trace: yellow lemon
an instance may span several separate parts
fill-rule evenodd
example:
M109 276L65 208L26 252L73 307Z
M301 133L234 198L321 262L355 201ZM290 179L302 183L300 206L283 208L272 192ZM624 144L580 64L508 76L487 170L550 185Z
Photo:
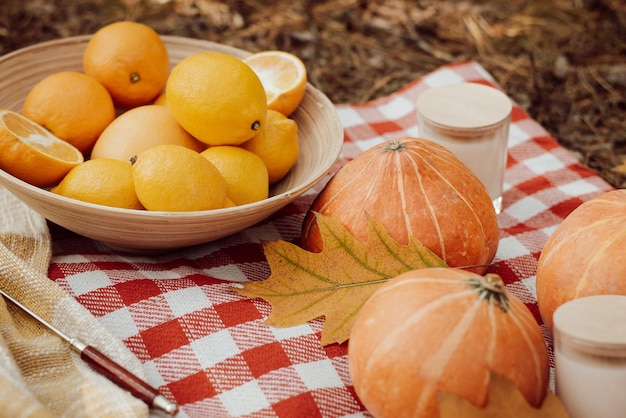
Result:
M200 154L203 156L215 166L225 179L227 184L227 196L236 205L241 205L258 201L268 197L269 189L269 182L267 169L261 158L251 152L236 146L216 146L207 148Z
M266 165L268 172L270 185L275 183L282 179L291 169L295 164L297 160L299 152L298 127L296 122L278 111L268 110L265 124L258 134L248 141L242 144L241 147L252 152L260 157Z
M140 201L146 209L156 211L196 211L223 208L227 191L227 183L215 166L197 152L179 145L164 144L149 148L138 154L133 160L132 172L137 195Z
M223 207L226 208L234 207L236 206L232 200L227 196L224 203Z
M8 110L0 110L0 169L30 184L41 187L48 187L54 185L62 179L71 169L84 161L83 155L77 148L65 141L61 140L39 125L19 114Z
M270 50L253 54L245 58L244 62L250 66L259 77L266 91L268 105L268 109L276 110L288 116L295 111L305 95L307 82L307 71L303 62L296 56L290 53L283 51Z
M202 52L188 56L174 67L168 79L166 87L166 103L181 126L197 139L209 145L239 145L254 136L265 122L267 107L265 90L259 78L251 68L238 58L218 52Z
M102 133L94 145L91 154L91 158L113 158L128 162L131 158L144 150L157 145L166 144L181 145L199 152L207 147L194 138L177 123L167 106L151 105L144 105L129 110L117 117Z
M113 159L101 158L88 160L72 169L57 186L52 188L51 192L67 197L91 203L107 206L130 209L144 209L135 192L131 163Z

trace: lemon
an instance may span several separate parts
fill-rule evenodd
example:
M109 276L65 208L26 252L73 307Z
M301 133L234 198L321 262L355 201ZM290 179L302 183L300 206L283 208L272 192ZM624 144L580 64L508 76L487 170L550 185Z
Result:
M130 209L144 209L136 196L132 175L131 163L113 159L101 158L88 160L72 169L57 186L52 188L51 192L67 197L86 202L107 206Z
M222 208L225 202L227 190L226 182L215 166L197 152L179 145L165 144L146 149L133 158L132 173L137 196L146 209L156 211L195 211Z
M60 139L41 126L19 114L8 110L0 110L0 169L4 170L10 174L30 184L41 187L48 187L54 185L62 179L71 169L84 161L82 153L75 147L69 143Z
M201 155L213 164L223 176L226 181L227 187L227 197L236 205L241 205L254 202L259 201L268 197L269 189L269 181L267 169L261 158L251 152L236 146L214 146L202 151Z
M241 60L230 55L216 52L200 52L186 57L174 67L168 79L165 92L167 105L180 125L197 139L209 145L238 145L253 137L264 124L267 110L267 100L265 90L259 78L252 69Z
M258 134L248 141L242 144L241 147L252 152L260 157L266 165L268 172L270 185L275 183L282 179L291 169L295 164L297 160L299 152L298 127L295 121L285 116L280 112L272 110L268 110L265 124Z
M225 200L224 205L223 207L226 208L234 207L236 206L232 200L227 196Z

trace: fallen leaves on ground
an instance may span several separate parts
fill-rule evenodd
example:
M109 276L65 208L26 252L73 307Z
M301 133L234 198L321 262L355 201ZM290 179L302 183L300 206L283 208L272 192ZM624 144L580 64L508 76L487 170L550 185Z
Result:
M383 283L401 273L416 269L430 267L445 267L445 263L414 237L407 245L401 245L390 236L384 226L370 217L368 242L364 244L353 237L341 223L332 218L317 214L317 220L323 240L323 252L313 253L285 241L263 242L265 255L271 270L271 276L266 280L246 283L234 291L249 298L262 298L272 305L272 311L265 323L277 327L286 327L298 325L319 317L325 317L321 338L322 345L341 343L347 340L356 315L366 301Z

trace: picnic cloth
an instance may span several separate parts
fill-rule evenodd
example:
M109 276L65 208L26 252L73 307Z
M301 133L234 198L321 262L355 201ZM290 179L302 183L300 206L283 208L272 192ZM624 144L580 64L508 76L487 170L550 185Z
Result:
M107 381L70 352L68 344L27 315L19 308L0 296L0 416L13 417L52 417L61 415L71 417L107 416L116 417L139 417L148 415L148 409L142 402ZM94 345L119 363L139 376L145 376L141 364L129 350L80 304L47 277L51 254L51 239L45 220L4 189L0 187L0 288L54 326L67 334Z
M298 241L303 215L328 178L271 217L243 231L220 240L159 255L138 255L116 252L98 242L79 236L49 222L51 258L45 278L47 229L42 219L4 194L2 202L3 251L0 285L30 303L46 318L111 355L180 405L179 417L309 417L370 416L354 393L348 370L347 344L320 346L321 318L291 328L275 328L262 324L272 308L261 299L245 299L231 290L232 284L268 278L270 272L261 248L261 240ZM537 260L544 243L561 221L580 204L612 187L580 163L521 108L514 103L510 133L502 212L498 216L501 238L495 261L509 291L520 298L540 322L534 286ZM0 376L11 383L11 395L0 394L0 406L5 411L13 399L37 399L37 408L61 412L67 404L74 408L64 415L77 417L78 411L95 416L121 416L125 413L146 413L113 387L61 349L57 341L39 328L28 325L20 313L3 305ZM475 61L445 66L418 79L391 95L360 105L336 105L344 130L344 148L336 168L377 143L405 135L417 136L416 98L429 87L458 82L477 82L498 87L494 79ZM28 363L28 353L39 357L43 343L58 356L44 367L70 369L82 379L55 380L50 373L36 374L41 365ZM22 360L10 339L23 328L23 337L30 344ZM4 229L16 224L28 250L20 250ZM549 351L553 348L551 336L542 325ZM27 411L32 405L25 400L15 407ZM27 274L14 276L14 263ZM58 408L59 396L63 396L64 406ZM6 216L7 206L13 215Z

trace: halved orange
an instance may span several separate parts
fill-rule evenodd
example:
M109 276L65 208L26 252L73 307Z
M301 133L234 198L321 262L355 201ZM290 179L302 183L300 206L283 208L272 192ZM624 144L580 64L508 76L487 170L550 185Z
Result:
M9 110L0 110L0 168L12 175L35 186L44 187L52 186L60 181L71 169L84 161L83 155L76 147L54 135L41 126L21 115Z
M268 105L268 109L276 110L287 116L294 112L302 100L306 91L307 79L307 71L303 62L297 56L284 51L270 50L252 54L243 60L253 69L260 79L266 91Z

